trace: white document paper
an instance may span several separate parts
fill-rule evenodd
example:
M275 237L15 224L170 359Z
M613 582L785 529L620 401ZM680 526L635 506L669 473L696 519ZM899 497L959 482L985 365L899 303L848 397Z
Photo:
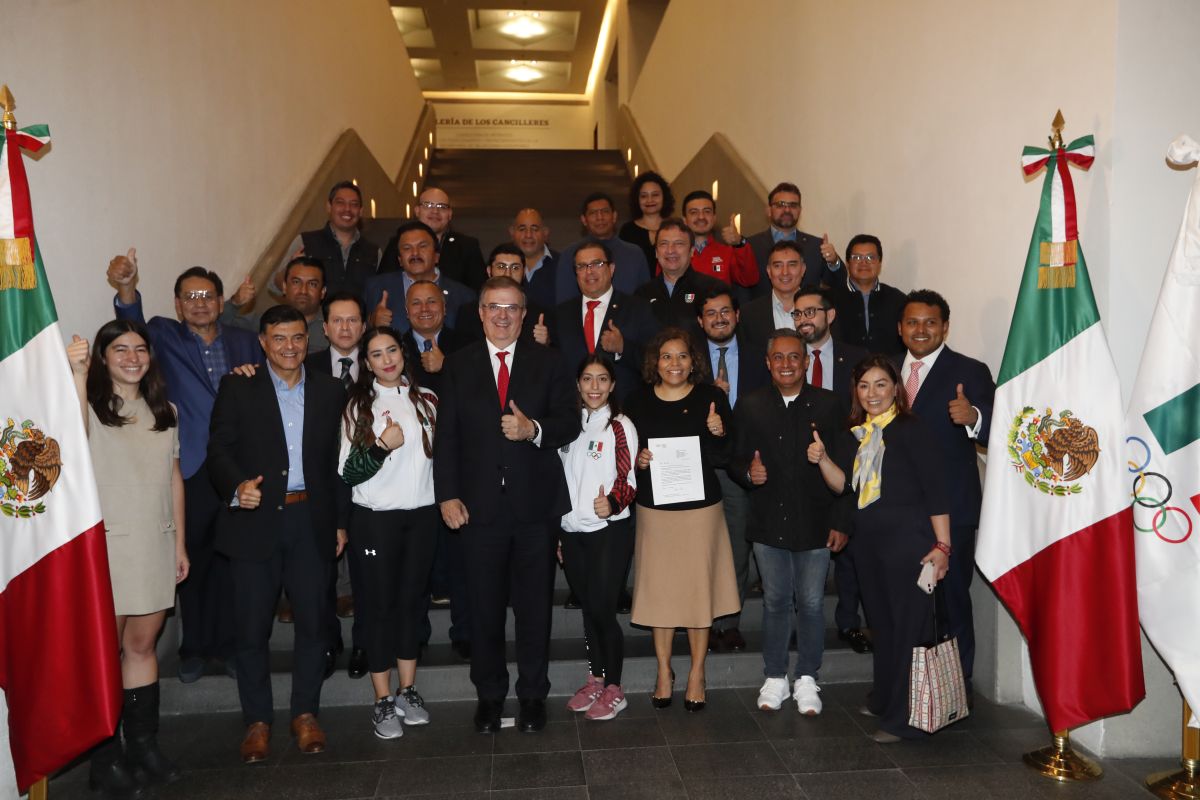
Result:
M699 501L704 499L704 480L699 437L695 436L648 438L648 448L651 452L650 474L654 498L656 505Z

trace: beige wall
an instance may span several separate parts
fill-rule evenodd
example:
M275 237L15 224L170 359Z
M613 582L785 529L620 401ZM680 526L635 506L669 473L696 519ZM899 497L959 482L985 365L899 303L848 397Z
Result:
M29 166L37 230L65 329L89 335L111 314L104 270L110 256L136 244L143 272L142 287L150 313L172 313L168 302L174 275L189 265L204 264L235 284L260 254L343 129L354 128L390 175L398 170L422 103L402 42L385 0L207 0L199 4L173 0L77 0L73 2L5 0L0 35L3 75L16 97L19 124L48 123L55 141L49 154Z

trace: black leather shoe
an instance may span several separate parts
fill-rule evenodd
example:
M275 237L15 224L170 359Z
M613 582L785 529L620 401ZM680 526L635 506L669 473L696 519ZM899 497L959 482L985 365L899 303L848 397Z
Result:
M358 647L353 647L349 658L348 667L348 676L352 679L360 679L366 675L367 671L367 656L364 650Z
M474 724L476 732L482 734L494 734L499 733L501 726L501 717L503 706L503 701L497 702L479 699L474 716Z
M712 628L710 632L708 644L708 651L711 653L724 653L729 651L729 647L725 640L725 631Z
M336 666L336 654L335 650L331 648L326 650L324 654L324 666L323 679L328 680L334 673Z
M862 630L858 628L839 630L838 638L849 643L855 652L861 654L871 653L874 650L870 641Z
M737 627L725 630L722 636L722 640L727 649L734 652L740 652L744 650L747 643Z
M629 590L623 588L620 595L617 612L623 615L631 613L632 605L632 596Z
M517 721L517 727L521 732L534 733L542 731L546 724L546 708L544 699L530 699L528 700L520 700L520 706Z
M451 642L451 647L454 653L462 660L469 662L471 658L471 646L469 641L465 640L455 640Z
M571 589L564 603L564 609L573 610L581 608L581 604L575 592Z

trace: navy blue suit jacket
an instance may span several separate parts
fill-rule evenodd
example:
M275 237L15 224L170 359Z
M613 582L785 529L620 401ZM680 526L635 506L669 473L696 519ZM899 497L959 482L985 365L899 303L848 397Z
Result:
M125 307L118 305L114 297L115 316L119 319L132 320L146 324L157 359L167 384L169 400L176 406L179 416L180 464L183 477L190 478L205 463L211 414L217 391L211 384L196 340L185 324L178 320L157 316L145 322L140 293L135 304ZM230 368L245 364L262 364L263 358L257 335L228 325L221 325L220 338L225 347Z
M391 327L401 334L409 330L410 324L407 314L404 281L404 274L401 270L376 275L369 279L364 290L363 299L369 316L373 313L385 290L389 293L387 306L394 313ZM444 274L440 274L437 283L442 290L445 300L445 324L452 328L456 327L458 315L467 306L473 306L478 298L476 292ZM464 313L478 313L472 308L466 308Z

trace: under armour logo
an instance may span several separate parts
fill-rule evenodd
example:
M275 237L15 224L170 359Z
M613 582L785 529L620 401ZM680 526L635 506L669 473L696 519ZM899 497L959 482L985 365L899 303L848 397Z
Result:
M367 555L374 556L377 554L375 549L364 549L364 555Z

